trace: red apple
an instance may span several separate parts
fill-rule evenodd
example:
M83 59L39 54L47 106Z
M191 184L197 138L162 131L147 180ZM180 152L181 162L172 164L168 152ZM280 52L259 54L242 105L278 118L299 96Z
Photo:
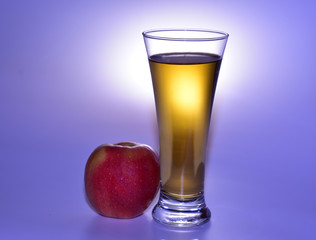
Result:
M158 191L160 179L160 171L157 154L152 148L147 145L129 142L124 142L116 144L105 144L101 145L94 150L90 156L86 164L84 177L86 197L91 207L98 213L106 217L121 218L133 218L142 214L148 208Z

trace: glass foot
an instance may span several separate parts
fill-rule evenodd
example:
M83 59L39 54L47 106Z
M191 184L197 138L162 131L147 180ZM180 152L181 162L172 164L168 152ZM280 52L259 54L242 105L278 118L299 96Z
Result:
M158 203L153 210L152 214L154 219L158 222L171 226L180 227L191 227L200 225L205 223L210 220L211 214L205 203L204 197L203 195L193 200L189 201L179 201L171 198L167 196L161 192L160 197Z

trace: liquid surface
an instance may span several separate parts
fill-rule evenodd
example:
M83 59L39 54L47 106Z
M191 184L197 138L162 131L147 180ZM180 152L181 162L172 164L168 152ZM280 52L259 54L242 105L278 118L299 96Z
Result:
M216 55L197 53L171 53L151 56L149 60L153 83L159 128L161 179L161 190L168 196L182 201L193 199L201 195L204 190L204 176L206 147L210 117L217 79L221 62L221 58Z

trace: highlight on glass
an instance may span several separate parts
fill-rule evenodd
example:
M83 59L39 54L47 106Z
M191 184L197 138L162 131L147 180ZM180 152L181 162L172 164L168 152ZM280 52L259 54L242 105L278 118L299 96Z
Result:
M211 115L217 80L227 40L229 34L219 31L200 29L160 29L144 31L143 35L149 61L154 92L159 133L160 157L160 193L159 200L153 211L153 218L157 221L164 224L181 227L188 227L202 224L210 220L211 214L205 203L204 192L204 186L207 142Z

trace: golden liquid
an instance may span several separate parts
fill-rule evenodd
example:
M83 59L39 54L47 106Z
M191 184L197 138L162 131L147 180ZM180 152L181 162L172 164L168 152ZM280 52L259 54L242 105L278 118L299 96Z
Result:
M159 129L160 153L161 185L161 191L168 196L181 201L191 200L203 194L204 186L205 157L210 117L217 79L221 62L221 57L215 55L199 53L170 53L151 56L149 60L153 83L158 121Z

